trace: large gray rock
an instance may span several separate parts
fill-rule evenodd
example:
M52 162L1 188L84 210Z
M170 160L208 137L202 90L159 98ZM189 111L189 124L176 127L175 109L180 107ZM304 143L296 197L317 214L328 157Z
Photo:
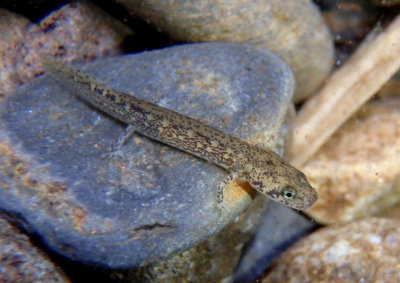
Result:
M2 101L0 132L2 160L0 167L0 208L19 216L24 228L40 235L46 244L57 252L75 260L116 268L138 267L165 258L189 248L217 233L250 204L251 196L245 192L230 200L231 204L222 213L216 206L215 198L217 185L227 175L224 170L190 155L141 136L135 136L124 145L118 155L102 158L104 154L123 131L124 125L81 101L55 81L47 76L27 85ZM187 45L128 56L111 58L86 65L81 69L120 91L133 94L202 121L237 137L263 143L262 146L276 146L287 108L290 104L293 87L293 75L282 61L271 53L261 53L248 46L232 43L210 43Z

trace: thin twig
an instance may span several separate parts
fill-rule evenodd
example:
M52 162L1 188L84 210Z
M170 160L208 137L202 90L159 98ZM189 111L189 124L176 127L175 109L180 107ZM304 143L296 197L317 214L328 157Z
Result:
M381 87L400 67L400 15L390 25L387 29L372 41L361 46L348 62L342 68L335 72L316 96L309 100L299 113L292 126L291 133L291 140L288 150L288 159L294 166L302 167L312 156L343 123L354 113L372 96L378 91Z

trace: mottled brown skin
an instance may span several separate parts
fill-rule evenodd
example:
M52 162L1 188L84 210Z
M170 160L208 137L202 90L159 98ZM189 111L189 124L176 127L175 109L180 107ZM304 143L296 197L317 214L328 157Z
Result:
M234 179L249 182L253 188L277 202L296 209L305 209L312 205L317 199L317 193L309 184L304 174L288 164L280 157L271 150L256 147L193 119L154 104L114 90L86 75L71 66L61 64L49 57L43 57L42 62L49 75L68 87L72 87L78 96L114 117L134 127L135 131L153 139L169 145L209 161L232 172L220 185L217 192L218 202L222 201L223 195L222 190L224 186Z

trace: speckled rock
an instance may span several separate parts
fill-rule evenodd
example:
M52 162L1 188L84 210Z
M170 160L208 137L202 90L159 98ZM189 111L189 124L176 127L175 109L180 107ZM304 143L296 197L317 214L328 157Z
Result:
M29 238L2 218L0 218L0 282L70 282L63 272L52 263L45 253L32 245Z
M215 200L217 184L228 174L223 170L192 156L138 135L129 140L115 157L101 158L123 131L124 125L94 109L76 98L52 79L44 78L32 82L7 98L1 106L0 153L1 160L0 177L0 208L15 212L25 220L27 229L38 233L47 245L59 253L75 260L116 268L142 266L183 251L220 231L251 203L250 186L232 183L226 190L226 210L218 210ZM112 87L185 114L243 139L277 148L281 128L293 89L293 77L290 71L277 56L270 53L261 53L248 46L232 43L211 43L187 45L129 56L111 58L88 65L82 69Z
M372 218L368 218L361 221L354 222L343 226L332 226L318 231L298 242L277 260L262 282L361 282L399 282L400 278L399 268L400 264L399 254L400 250L400 222L395 220Z
M318 221L324 223L332 223L352 220L358 218L382 213L395 204L400 201L400 181L398 177L400 172L400 97L385 97L384 99L372 101L367 104L350 120L343 125L302 169L307 176L310 182L317 190L319 197L317 201L306 213Z
M217 41L244 42L261 49L271 50L279 55L291 68L296 78L296 89L294 100L300 101L313 94L316 89L328 74L332 66L334 53L332 41L328 30L317 8L308 0L284 0L263 1L223 0L217 1L213 0L191 1L182 0L178 1L136 0L115 0L126 8L134 15L141 17L161 31L176 39L184 42Z
M132 31L128 29L125 25L106 14L95 6L84 3L76 2L62 7L36 24L31 23L25 18L0 8L0 94L11 91L17 86L43 73L38 55L43 53L63 56L67 61L76 58L92 58L122 53L119 46L125 36L129 35Z
M29 25L29 20L23 17L0 8L0 81L0 93L5 93L21 83L21 81L18 77L18 73L15 69L16 61L16 57L15 50L17 50L24 38L24 32Z

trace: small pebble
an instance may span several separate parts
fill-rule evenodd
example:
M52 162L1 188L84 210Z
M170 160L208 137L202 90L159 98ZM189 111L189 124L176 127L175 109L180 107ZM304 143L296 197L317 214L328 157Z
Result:
M279 257L272 266L261 282L288 282L292 283L301 282L400 282L400 222L396 220L373 218L366 219L339 226L335 225L317 231L297 243Z
M351 119L344 124L327 142L303 168L303 172L307 175L311 183L317 190L319 197L317 201L306 213L320 223L332 223L348 221L359 218L384 213L395 204L400 201L400 186L398 178L400 171L400 96L387 96L381 99L369 102Z
M10 92L16 87L43 73L38 54L51 54L55 56L61 56L67 61L75 59L85 59L119 54L122 50L119 46L125 37L133 32L122 23L114 19L95 6L85 3L77 2L63 6L46 17L36 24L21 16L0 8L0 94Z

